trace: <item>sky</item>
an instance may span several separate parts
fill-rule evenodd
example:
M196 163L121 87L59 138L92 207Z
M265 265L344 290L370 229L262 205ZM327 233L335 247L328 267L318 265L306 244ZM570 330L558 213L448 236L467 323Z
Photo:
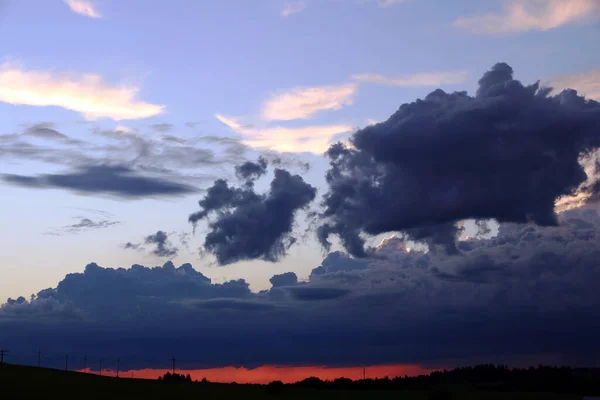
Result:
M596 207L600 109L600 6L596 0L304 0L218 1L0 0L0 37L11 38L0 42L0 187L2 191L0 273L0 300L9 299L0 310L1 339L23 353L33 353L18 336L29 325L31 338L52 352L90 353L94 337L111 337L97 350L128 355L132 368L164 368L144 359L144 347L163 343L164 357L199 342L188 368L273 365L325 365L339 368L381 364L432 367L446 362L487 356L511 360L551 356L560 361L586 364L600 349L582 350L598 328L585 319L600 302L590 283L600 272L596 263L600 225ZM91 341L61 339L73 329ZM548 340L535 341L532 333L546 329ZM153 332L136 343L139 332Z

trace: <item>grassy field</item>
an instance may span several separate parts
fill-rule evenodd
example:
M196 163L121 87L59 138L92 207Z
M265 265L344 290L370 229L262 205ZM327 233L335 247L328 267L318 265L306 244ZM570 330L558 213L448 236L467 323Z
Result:
M428 392L378 391L360 391L316 390L287 386L279 393L269 393L265 386L253 385L203 384L174 384L148 380L104 377L95 375L39 368L0 364L0 399L29 399L50 397L63 399L223 399L317 399L386 399L431 400L437 398ZM533 399L559 400L582 399L578 396L558 395L539 393L508 393L476 392L454 387L451 399L472 400L499 399L533 400Z

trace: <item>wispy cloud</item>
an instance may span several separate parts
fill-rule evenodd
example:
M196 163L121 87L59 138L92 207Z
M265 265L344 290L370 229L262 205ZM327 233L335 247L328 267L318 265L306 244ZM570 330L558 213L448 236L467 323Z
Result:
M298 128L288 128L279 126L260 129L245 125L240 124L237 118L228 117L217 114L216 118L237 133L247 138L241 141L245 144L253 148L268 149L284 152L311 152L317 154L322 154L329 146L333 138L343 133L353 131L353 127L345 125L335 125L309 126Z
M46 235L59 236L66 234L76 234L93 230L106 228L123 223L112 219L113 215L109 213L103 213L105 215L99 214L101 219L91 219L94 217L86 217L82 216L76 217L77 222L57 228L45 233ZM110 217L111 219L105 219Z
M504 8L503 12L499 14L490 14L460 18L454 21L455 27L478 33L493 34L521 32L534 30L547 31L568 24L583 21L587 18L598 16L600 9L600 2L596 0L509 0Z
M284 17L287 17L293 14L299 13L300 12L305 9L306 5L306 3L302 1L295 1L289 2L290 1L286 2L281 10L280 15Z
M320 111L327 110L339 110L345 105L352 105L352 97L356 91L357 87L355 84L343 84L345 85L302 88L295 88L289 91L276 94L264 103L262 109L262 117L265 121L305 119Z
M456 84L463 83L467 76L467 71L448 71L446 72L429 72L409 74L392 77L372 73L356 74L351 78L359 82L381 84L391 86L409 87L434 86L445 84Z
M406 0L376 0L379 6L385 8L390 7L394 5L402 3L408 1Z
M600 68L598 68L593 70L564 76L551 80L551 86L557 91L558 91L568 88L574 89L589 99L600 101Z
M102 14L98 11L92 1L86 0L63 0L69 7L73 12L92 18L101 18Z
M101 76L94 74L75 75L71 74L60 74L53 71L33 70L28 70L12 64L6 63L0 65L0 102L18 105L43 106L56 106L81 113L86 119L91 120L102 118L109 118L114 120L137 119L145 118L157 115L163 112L166 107L138 100L136 96L140 89L134 86L116 85L111 85L105 82Z

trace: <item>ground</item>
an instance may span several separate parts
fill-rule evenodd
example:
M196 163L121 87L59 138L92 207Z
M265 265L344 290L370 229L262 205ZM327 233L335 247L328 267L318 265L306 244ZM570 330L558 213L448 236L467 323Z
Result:
M309 399L313 400L324 399L374 399L443 400L449 398L436 396L435 392L377 391L351 391L306 389L290 386L284 387L280 393L270 393L266 386L256 385L206 384L177 384L137 379L103 377L95 375L40 368L0 364L0 399L31 399L57 396L63 400L74 399L137 399L218 399L222 400L233 399ZM547 394L543 393L499 393L470 391L464 388L452 388L455 393L450 399L472 400L503 399L528 400L581 400L581 396Z

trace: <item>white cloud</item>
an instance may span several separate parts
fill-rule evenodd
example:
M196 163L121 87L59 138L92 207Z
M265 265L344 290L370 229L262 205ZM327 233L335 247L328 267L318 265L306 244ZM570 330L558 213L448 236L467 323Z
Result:
M335 136L343 133L353 131L354 127L343 125L334 125L312 126L297 128L288 128L279 126L260 129L240 124L237 118L229 117L217 114L216 118L237 133L247 138L242 143L254 148L269 149L284 152L311 152L317 154L321 154L326 151Z
M552 80L551 85L557 92L567 88L575 89L581 94L585 95L586 98L592 99L600 101L600 68L597 69L576 74L562 76Z
M102 14L97 10L95 6L91 1L87 0L63 0L70 8L73 12L92 18L101 18Z
M301 1L297 1L293 2L286 2L280 13L282 17L287 17L291 15L303 11L306 6L305 2Z
M491 14L460 18L454 21L454 26L460 28L479 33L493 34L519 32L534 30L545 31L570 23L580 22L589 17L597 16L600 11L600 1L596 0L508 0L503 13L499 14Z
M377 74L368 73L362 74L356 74L351 77L353 79L360 82L386 85L391 86L410 87L435 86L445 84L458 84L463 82L468 74L464 71L450 71L448 72L431 72L408 74L395 77L389 77Z
M357 88L355 84L347 84L338 86L330 86L306 88L296 88L286 92L282 92L273 96L262 105L262 116L265 121L282 120L305 119L320 111L327 110L339 110L345 105L352 105L352 96L355 92Z
M43 106L56 106L81 113L87 119L109 118L115 120L138 119L154 116L163 113L165 106L153 104L136 99L139 88L132 86L112 86L103 81L101 76L93 74L74 75L60 74L54 72L38 70L26 70L10 64L0 64L0 102L18 105Z

